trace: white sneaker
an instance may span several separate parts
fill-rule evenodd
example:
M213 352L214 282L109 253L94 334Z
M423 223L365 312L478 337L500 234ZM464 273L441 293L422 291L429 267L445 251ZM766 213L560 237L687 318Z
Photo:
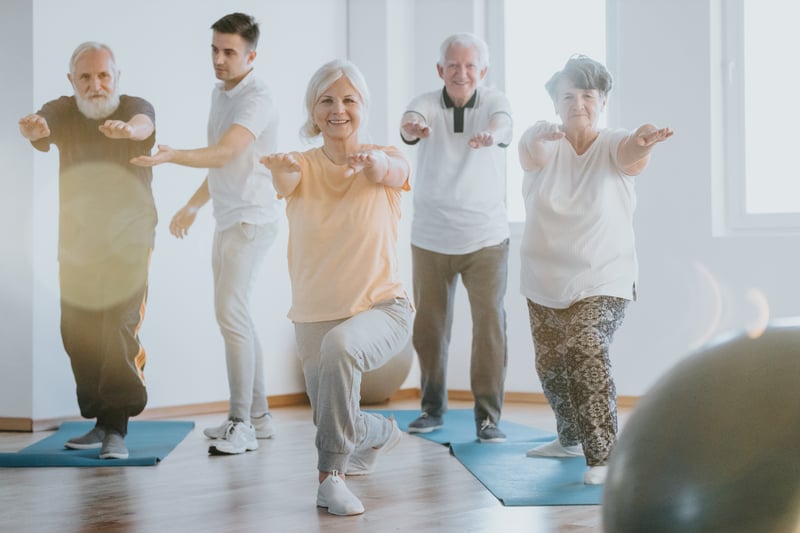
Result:
M527 451L526 454L527 457L579 457L584 455L582 445L563 446L558 439L543 445L538 446Z
M346 474L350 476L366 475L372 472L379 455L389 451L399 443L402 437L402 433L399 428L395 420L391 418L392 429L389 437L387 441L379 447L371 447L364 449L356 450L351 454Z
M256 418L251 418L251 422L255 430L255 435L257 439L267 439L272 438L275 434L273 423L273 419L271 413L268 412L261 416Z
M227 418L225 421L218 426L203 429L203 432L206 437L212 439L220 439L224 438L227 433L229 429L235 422Z
M213 455L224 454L240 454L249 451L253 451L258 449L259 445L255 434L255 430L251 424L238 421L234 422L232 421L224 438L216 440L209 448L209 453Z
M343 479L338 476L338 472L335 471L319 485L317 497L317 506L327 508L328 513L341 516L346 516L362 514L365 510L361 501L349 491Z
M274 436L275 432L271 413L268 412L257 418L252 418L251 422L255 430L256 439L268 439ZM221 425L203 429L203 432L206 437L212 439L223 439L228 432L229 426L233 425L234 420L230 419L226 419Z
M584 476L584 483L588 485L600 485L604 484L607 474L607 466L603 465L604 466L594 466L589 468L586 472Z

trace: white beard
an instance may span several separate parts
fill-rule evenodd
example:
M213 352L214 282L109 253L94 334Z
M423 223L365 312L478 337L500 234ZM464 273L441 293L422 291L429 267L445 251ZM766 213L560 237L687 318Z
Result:
M103 90L92 95L85 96L75 93L76 102L79 110L85 117L95 120L102 119L111 115L116 110L119 105L119 95L116 91L112 94L107 94ZM95 95L103 95L103 98L96 98Z

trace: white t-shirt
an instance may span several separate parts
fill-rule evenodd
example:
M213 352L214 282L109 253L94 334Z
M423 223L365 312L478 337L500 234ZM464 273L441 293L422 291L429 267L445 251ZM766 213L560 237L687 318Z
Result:
M411 102L407 110L421 115L431 128L430 137L419 140L416 169L413 173L414 207L411 235L411 243L415 246L438 253L456 255L471 253L488 246L496 245L509 237L506 203L505 147L495 146L473 149L467 143L475 133L485 130L493 114L500 113L511 115L510 104L501 92L487 88L479 88L471 101L462 109L454 108L442 89L420 95ZM511 139L510 131L507 139L502 140L506 145Z
M633 218L636 202L633 177L624 174L617 163L618 144L630 133L624 130L601 130L598 137L584 154L578 156L567 139L561 138L545 168L524 173L523 192L526 210L526 219L521 250L521 291L525 297L540 305L563 309L584 298L601 295L633 299L638 272L633 226Z
M212 100L208 123L208 146L215 145L233 124L241 126L253 133L255 140L241 155L222 167L209 169L208 174L209 191L212 199L217 231L223 231L238 223L265 224L279 220L281 207L273 187L271 172L258 162L261 156L276 152L278 116L270 93L265 83L256 77L252 70L231 90L224 90L222 83L217 84L212 93Z

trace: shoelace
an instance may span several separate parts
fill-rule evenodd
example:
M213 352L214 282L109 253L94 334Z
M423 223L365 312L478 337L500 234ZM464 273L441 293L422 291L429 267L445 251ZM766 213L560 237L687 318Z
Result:
M483 431L490 428L494 428L496 427L494 423L492 422L491 422L488 418L481 422L481 431Z

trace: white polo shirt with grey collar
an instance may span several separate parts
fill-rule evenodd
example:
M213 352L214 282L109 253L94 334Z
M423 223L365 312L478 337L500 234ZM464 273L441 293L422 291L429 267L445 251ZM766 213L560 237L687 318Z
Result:
M403 139L406 144L418 144L416 167L412 174L414 196L411 242L414 246L438 253L456 255L471 253L489 246L497 245L510 236L507 215L505 166L506 154L504 148L511 142L511 131L502 142L493 146L475 149L469 146L468 141L475 134L486 129L493 115L503 113L511 116L510 104L504 94L497 90L480 87L463 108L456 108L443 89L423 94L412 100L407 110L423 117L431 129L430 137L410 142Z

